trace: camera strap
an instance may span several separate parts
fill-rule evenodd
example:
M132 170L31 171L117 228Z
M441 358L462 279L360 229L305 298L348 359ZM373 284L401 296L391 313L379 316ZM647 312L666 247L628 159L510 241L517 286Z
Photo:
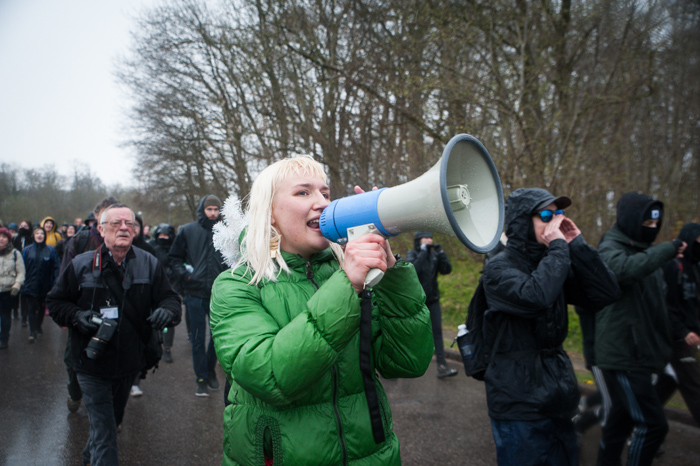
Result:
M120 308L120 314L124 316L129 322L131 326L135 329L143 343L147 345L150 335L143 336L139 330L139 327L133 322L125 308L127 303L131 305L131 303L127 293L131 285L133 276L133 260L127 261L125 274L121 287L118 282L116 274L113 270L108 267L103 272L102 267L103 262L101 256L102 246L94 252L92 269L94 278L96 283L100 281L106 285L109 290L111 295L117 302ZM93 288L93 308L94 306L94 292L95 288Z

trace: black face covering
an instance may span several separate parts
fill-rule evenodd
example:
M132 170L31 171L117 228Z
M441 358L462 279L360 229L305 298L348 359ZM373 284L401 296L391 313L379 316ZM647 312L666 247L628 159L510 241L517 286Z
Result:
M696 242L695 242L690 246L691 250L691 254L690 256L691 262L696 263L700 262L700 243Z
M642 226L640 234L640 238L639 238L641 242L652 243L654 242L658 234L659 230L658 228L654 228Z
M157 244L161 245L162 246L170 246L172 242L170 238L157 238Z

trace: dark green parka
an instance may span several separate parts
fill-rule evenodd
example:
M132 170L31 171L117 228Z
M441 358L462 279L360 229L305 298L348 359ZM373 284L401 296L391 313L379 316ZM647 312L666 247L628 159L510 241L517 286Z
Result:
M660 372L668 362L671 354L671 334L665 299L666 294L662 268L662 264L676 256L678 246L672 242L664 242L654 246L647 242L638 241L642 236L641 227L644 211L654 204L664 207L661 203L641 194L632 193L621 198L633 201L630 205L618 206L618 220L616 225L605 235L598 249L601 257L615 276L622 292L621 299L601 310L596 316L595 351L596 363L600 368L610 370Z
M274 456L274 465L400 465L398 439L392 431L392 419L385 392L375 375L386 441L378 446L374 442L359 363L360 299L329 249L307 261L300 256L282 252L292 274L281 273L277 282L265 280L256 286L248 284L251 277L242 266L233 271L225 271L215 280L211 300L211 326L218 359L232 385L224 415L224 465L263 466L264 456ZM423 376L434 351L429 313L424 304L425 297L412 264L401 262L388 271L373 292L372 339L372 363L377 372L387 378Z

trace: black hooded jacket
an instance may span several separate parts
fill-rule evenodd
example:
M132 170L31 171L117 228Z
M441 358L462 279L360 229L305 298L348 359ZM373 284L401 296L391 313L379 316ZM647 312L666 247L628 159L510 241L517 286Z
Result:
M213 245L213 226L221 217L216 220L209 220L204 211L204 203L208 196L204 196L200 201L197 210L197 221L191 222L182 226L176 236L169 253L169 262L174 278L181 286L184 294L206 299L210 297L212 285L217 276L226 268L223 258ZM193 267L193 273L186 272L185 263Z
M601 369L619 371L635 371L660 372L668 362L671 352L671 338L665 300L665 289L662 266L676 255L678 247L674 242L664 242L653 246L642 234L641 224L644 219L644 213L654 206L663 206L657 201L641 193L626 193L617 204L618 218L616 225L606 233L598 248L600 255L610 270L614 273L622 292L620 299L603 309L596 315L594 348L596 363Z
M425 234L427 232L416 232L414 240L414 249L407 252L405 260L412 263L416 270L420 283L424 290L426 297L426 305L439 301L440 297L437 280L438 273L445 275L450 273L452 269L451 264L446 254L439 245L432 245L424 249L421 248L420 240L424 237L433 237Z
M568 333L568 319L567 304L574 304L590 310L597 310L617 299L620 291L613 275L600 258L596 250L589 246L580 235L569 243L562 239L551 241L548 248L536 242L532 217L538 206L556 199L544 189L533 188L515 190L506 201L506 233L508 240L505 250L489 261L484 268L483 282L488 304L484 319L484 339L488 346L496 346L495 354L486 371L485 378L489 414L493 419L529 421L548 418L570 419L575 413L579 398L578 385L569 359L561 346ZM496 345L496 337L502 325L502 336Z
M688 223L682 229L678 238L688 244L683 258L669 261L664 265L664 276L667 288L667 302L673 340L682 340L692 331L700 336L700 303L698 283L700 279L698 272L698 265L700 261L700 243L696 242L696 238L700 235L700 223Z

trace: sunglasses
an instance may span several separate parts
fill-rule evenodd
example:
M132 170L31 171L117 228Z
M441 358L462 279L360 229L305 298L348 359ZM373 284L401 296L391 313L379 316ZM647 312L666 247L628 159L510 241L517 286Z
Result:
M540 219L545 223L549 223L547 222L551 221L555 214L556 215L561 215L565 214L563 209L559 209L554 211L552 210L543 210L539 212L538 213L540 217Z

